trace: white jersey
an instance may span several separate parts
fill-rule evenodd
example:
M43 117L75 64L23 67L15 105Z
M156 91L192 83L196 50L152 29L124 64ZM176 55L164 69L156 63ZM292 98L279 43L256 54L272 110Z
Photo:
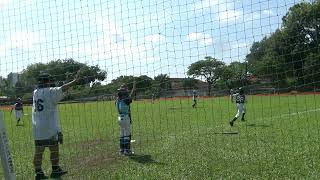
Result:
M59 101L63 99L63 94L64 96L62 89L59 87L52 87L48 88L41 88L34 90L33 95L32 119L34 140L43 140L50 139L55 136L56 136L59 131L60 133L60 125L59 121L57 105Z
M195 101L197 97L197 92L195 91L193 91L193 96L192 97L193 101Z

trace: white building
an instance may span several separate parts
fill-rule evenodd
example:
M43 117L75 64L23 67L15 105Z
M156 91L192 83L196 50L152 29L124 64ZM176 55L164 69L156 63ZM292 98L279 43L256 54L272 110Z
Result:
M8 74L7 79L10 86L14 87L18 81L19 79L19 74L17 73L12 73L12 72Z

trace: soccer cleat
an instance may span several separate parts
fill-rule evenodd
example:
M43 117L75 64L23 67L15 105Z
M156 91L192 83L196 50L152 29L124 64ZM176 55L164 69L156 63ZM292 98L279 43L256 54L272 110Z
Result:
M241 121L244 122L245 120L246 119L242 118Z
M124 155L124 150L122 148L119 152L119 155Z
M44 171L40 171L36 173L35 176L35 180L37 180L48 179L47 175L46 177L45 174L42 172Z
M134 154L135 153L130 150L125 150L123 154L123 155L128 156L130 156Z
M233 126L234 122L232 121L229 122L230 126Z
M53 170L50 177L53 178L58 178L65 174L67 174L67 171L63 170L59 167L60 168L58 168L55 170Z

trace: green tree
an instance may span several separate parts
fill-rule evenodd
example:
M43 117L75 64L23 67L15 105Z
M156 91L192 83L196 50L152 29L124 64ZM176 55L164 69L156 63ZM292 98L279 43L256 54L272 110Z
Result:
M211 88L216 84L219 79L221 79L224 71L225 63L216 59L211 57L212 56L208 56L203 60L201 60L191 64L188 68L187 74L196 78L203 77L205 78L207 83L208 83L208 91L209 97L211 94Z
M268 37L263 38L261 41L253 43L249 53L246 57L246 61L248 62L248 66L249 72L252 72L254 76L264 78L269 78L277 85L285 87L305 85L310 83L306 82L312 77L316 78L313 71L310 70L312 64L315 64L314 59L319 54L320 20L320 1L318 0L311 3L307 3L305 2L297 4L290 8L286 15L281 19L283 20L282 27L278 29Z
M195 87L195 89L199 87L196 87L197 83L197 80L193 78L186 78L188 79L184 79L183 82L183 88L186 90L194 89Z
M171 86L170 77L166 74L160 74L156 76L155 75L154 80L152 84L153 90L152 90L154 94L158 97L166 94L167 91L171 90Z
M61 59L53 61L46 64L42 63L37 63L29 65L26 69L23 70L19 77L19 79L15 87L16 91L15 95L21 95L32 92L35 87L37 83L37 78L41 72L45 72L50 74L56 82L64 82L69 81L74 78L75 74L80 70L80 75L81 79L78 85L84 86L88 86L89 82L99 81L103 81L106 77L106 72L102 70L97 66L89 66L86 64L75 61L72 59L59 60Z

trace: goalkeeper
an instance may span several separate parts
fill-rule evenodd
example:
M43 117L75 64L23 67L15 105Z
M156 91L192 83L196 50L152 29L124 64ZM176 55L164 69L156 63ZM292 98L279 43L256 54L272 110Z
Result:
M61 169L59 165L59 143L62 144L63 140L61 131L60 127L59 118L57 107L58 102L63 99L65 91L70 87L75 84L78 78L70 82L59 87L54 87L54 82L49 74L41 74L38 78L38 87L34 90L33 95L32 118L33 131L33 135L35 140L35 152L33 161L35 170L35 179L45 179L47 178L42 170L42 159L45 148L48 147L50 151L50 158L52 166L51 178L58 178L63 175L67 173L67 171Z
M128 88L126 84L121 85L119 89L117 91L117 99L115 103L118 113L118 120L120 127L120 154L125 155L132 155L133 153L131 150L131 119L131 111L130 106L132 102L132 97L135 92L136 86L135 82L134 81L133 86L133 87L130 94L129 93Z

